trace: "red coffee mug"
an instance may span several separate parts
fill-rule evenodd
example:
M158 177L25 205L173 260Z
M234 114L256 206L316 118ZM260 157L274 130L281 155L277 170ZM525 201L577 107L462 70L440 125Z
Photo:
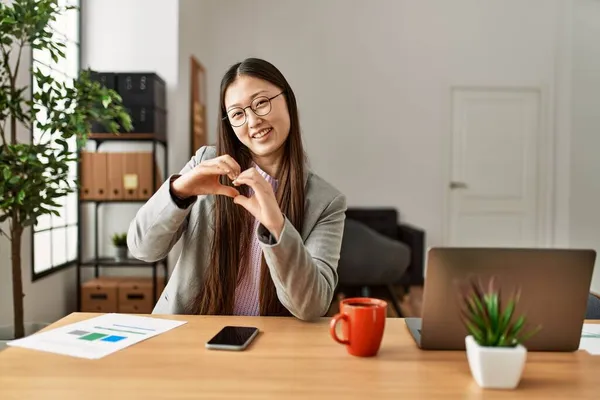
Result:
M362 357L368 357L376 355L379 350L383 335L387 313L387 303L383 300L371 298L350 298L340 301L340 312L333 317L330 323L330 333L333 339L339 343L345 345L349 354ZM337 335L336 328L339 321L343 321L342 328L343 335L345 339L340 339Z

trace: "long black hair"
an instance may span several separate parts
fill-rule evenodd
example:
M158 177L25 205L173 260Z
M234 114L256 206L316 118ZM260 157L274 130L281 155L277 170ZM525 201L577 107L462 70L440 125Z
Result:
M282 73L270 63L262 59L248 58L242 62L232 65L222 78L220 89L220 100L217 151L218 156L228 154L238 162L242 170L250 168L252 160L250 151L237 137L226 116L224 98L227 88L240 76L249 76L267 81L281 89L285 98L290 118L290 132L283 146L282 164L276 177L278 184L276 197L281 210L297 230L301 233L304 217L305 193L304 189L305 155L302 143L298 112L295 95ZM209 266L204 279L204 286L197 301L197 309L200 314L222 314L233 314L235 290L238 282L245 272L249 261L249 250L252 237L252 216L243 208L233 203L231 198L224 196L215 196L215 230L212 240ZM260 315L291 315L279 300L265 260L262 255L260 287ZM231 184L227 176L221 176L221 184Z

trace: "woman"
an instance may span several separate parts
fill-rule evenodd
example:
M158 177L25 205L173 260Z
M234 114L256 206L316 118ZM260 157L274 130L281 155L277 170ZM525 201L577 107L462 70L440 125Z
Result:
M306 167L295 96L286 79L272 64L259 59L248 59L231 67L222 79L220 94L220 120L216 149L208 146L200 148L179 174L172 176L139 211L129 228L128 245L133 257L151 262L165 258L176 242L182 238L182 252L172 275L153 312L164 314L273 315L292 315L303 320L313 320L327 313L337 282L337 266L340 253L346 206L345 196Z

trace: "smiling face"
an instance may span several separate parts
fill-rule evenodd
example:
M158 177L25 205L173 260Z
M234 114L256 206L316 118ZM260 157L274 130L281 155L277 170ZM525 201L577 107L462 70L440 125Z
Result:
M283 152L283 145L288 137L290 129L290 118L285 97L281 93L282 89L265 80L245 75L240 75L229 86L225 92L224 103L228 118L237 137L251 152L255 160L260 159L269 164L276 162L280 159ZM271 99L270 112L268 99ZM244 111L246 123L244 123Z

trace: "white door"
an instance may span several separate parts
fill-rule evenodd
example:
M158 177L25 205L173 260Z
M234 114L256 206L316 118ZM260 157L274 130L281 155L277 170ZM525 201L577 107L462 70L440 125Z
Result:
M539 233L544 213L540 208L544 203L539 190L543 172L539 169L542 144L540 109L540 92L534 89L455 89L452 93L452 145L450 181L448 187L449 194L448 221L446 242L452 246L481 246L534 247L540 245L543 239Z

